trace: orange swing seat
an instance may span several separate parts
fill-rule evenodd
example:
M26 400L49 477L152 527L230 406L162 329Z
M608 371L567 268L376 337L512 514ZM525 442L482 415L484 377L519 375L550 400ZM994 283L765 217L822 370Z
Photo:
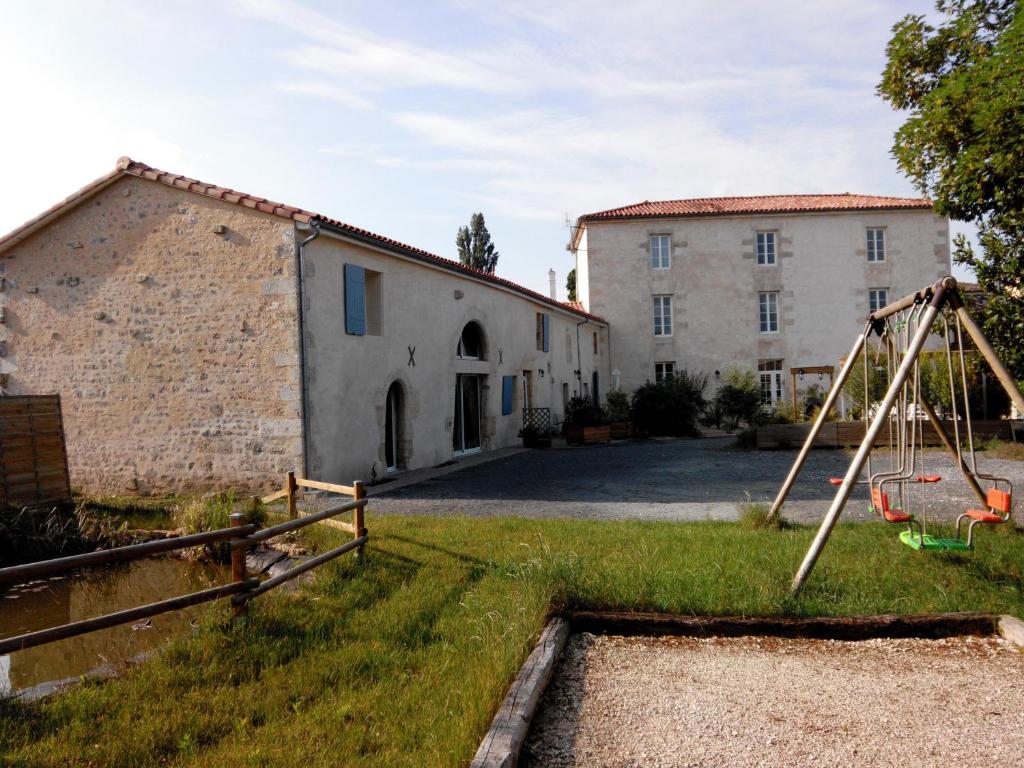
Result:
M997 488L990 488L986 495L987 509L968 509L957 518L956 524L957 538L959 539L961 522L966 518L972 519L968 528L967 541L967 546L971 548L974 528L977 524L994 525L1001 524L1009 521L1012 504L1012 494Z
M888 495L877 488L872 487L871 492L872 504L875 511L880 513L886 521L893 523L908 523L914 520L914 516L901 510L890 508Z

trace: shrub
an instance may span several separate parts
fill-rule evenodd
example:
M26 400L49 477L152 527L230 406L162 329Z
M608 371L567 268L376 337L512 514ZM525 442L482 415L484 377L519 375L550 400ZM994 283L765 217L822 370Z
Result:
M595 406L592 399L577 396L570 399L566 406L565 417L565 424L576 426L598 426L607 423L606 413L599 407Z
M699 435L697 424L699 416L707 404L703 394L707 384L707 376L703 374L691 374L683 370L663 382L653 383L648 381L633 393L632 408L634 423L641 435L693 436Z
M630 403L628 395L620 389L612 389L606 396L606 410L609 421L614 422L626 422L630 420Z
M719 389L713 402L714 407L719 415L719 423L725 425L728 431L732 431L741 421L752 425L759 420L761 412L761 393L753 372L731 368L725 372L724 383Z
M230 514L236 511L244 511L249 514L248 521L253 522L262 527L267 519L267 513L263 503L257 504L254 510L250 503L243 510L241 505L236 502L234 491L230 490L224 493L213 494L206 497L193 499L185 504L174 516L175 524L189 534L207 532L230 527ZM230 547L228 542L219 542L202 546L200 555L221 562L230 558Z
M749 500L738 505L741 526L749 530L767 529L784 530L789 526L780 516L770 517L770 505L765 502L754 502Z

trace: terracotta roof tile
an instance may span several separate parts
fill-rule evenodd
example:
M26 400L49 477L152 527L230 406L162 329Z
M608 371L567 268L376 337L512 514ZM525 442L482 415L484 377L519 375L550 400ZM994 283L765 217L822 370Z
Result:
M162 171L122 156L113 171L89 184L51 208L0 238L0 255L72 207L111 184L123 175L130 175L257 210L305 224L318 223L330 229L405 255L440 266L451 271L509 289L532 300L567 311L604 324L605 320L576 306L558 301L501 277L475 269L395 240L307 210L271 201L231 189L207 184L196 180Z
M927 199L890 197L843 193L839 194L807 194L706 198L659 201L649 201L584 215L579 218L579 222L619 219L784 213L822 212L870 210L931 209L933 204Z

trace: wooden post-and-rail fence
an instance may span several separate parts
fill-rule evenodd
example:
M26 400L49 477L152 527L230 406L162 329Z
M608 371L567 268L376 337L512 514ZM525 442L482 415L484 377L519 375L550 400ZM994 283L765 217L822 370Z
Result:
M367 501L362 483L357 481L350 487L297 478L289 472L285 490L252 502L269 503L287 497L289 520L260 530L243 512L232 513L230 527L213 531L175 537L32 563L0 568L0 584L18 583L74 569L137 560L157 554L226 541L230 542L232 582L226 584L149 604L0 640L0 655L6 654L124 624L230 596L235 616L244 612L247 602L325 563L351 551L361 552L369 537L364 524L364 512ZM351 541L300 563L265 581L246 573L245 554L250 547L273 537L320 522L349 532L354 536ZM351 500L311 514L299 516L295 502L300 487L319 489L350 496ZM352 524L332 519L348 512L352 513Z

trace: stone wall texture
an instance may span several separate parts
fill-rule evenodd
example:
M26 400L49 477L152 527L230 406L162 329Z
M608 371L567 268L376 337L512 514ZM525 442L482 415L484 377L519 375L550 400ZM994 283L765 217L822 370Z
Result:
M73 486L92 493L183 491L233 487L243 490L280 486L284 471L301 468L302 436L294 224L290 221L137 178L123 177L0 257L3 280L0 373L6 374L7 394L61 394Z

